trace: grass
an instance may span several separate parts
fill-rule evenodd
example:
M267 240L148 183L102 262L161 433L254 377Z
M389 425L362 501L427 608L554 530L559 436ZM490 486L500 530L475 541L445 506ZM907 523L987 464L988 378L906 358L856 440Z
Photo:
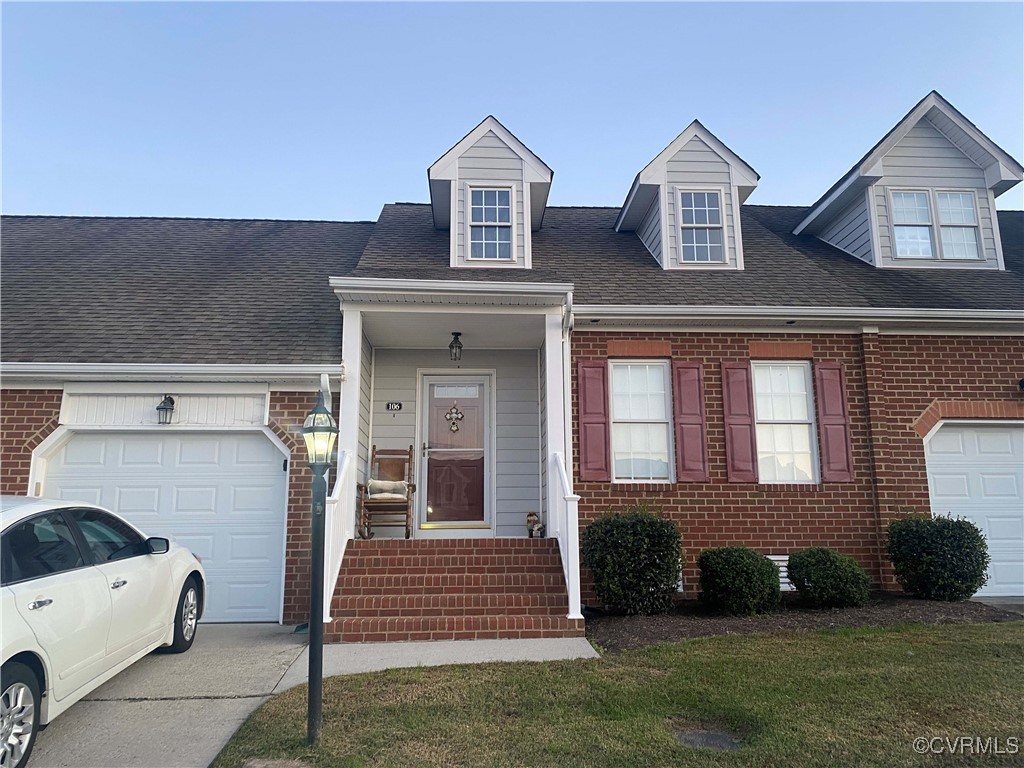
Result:
M908 766L934 764L936 757L916 755L911 744L917 736L1022 737L1024 705L1024 622L1002 624L906 627L715 637L662 645L593 660L405 669L325 680L323 737L316 751L305 746L306 686L281 694L257 710L215 761L213 768L241 768L249 758L296 759L309 766L774 766ZM681 726L724 726L744 736L744 746L729 754L679 745L670 728ZM984 764L999 764L1006 759L985 755ZM956 764L943 754L942 764Z

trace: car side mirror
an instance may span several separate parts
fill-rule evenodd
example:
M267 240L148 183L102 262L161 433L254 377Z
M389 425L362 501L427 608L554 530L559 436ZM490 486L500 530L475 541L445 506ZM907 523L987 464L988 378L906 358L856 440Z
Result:
M146 540L147 547L150 554L163 554L168 553L170 544L169 539L160 537L151 537Z

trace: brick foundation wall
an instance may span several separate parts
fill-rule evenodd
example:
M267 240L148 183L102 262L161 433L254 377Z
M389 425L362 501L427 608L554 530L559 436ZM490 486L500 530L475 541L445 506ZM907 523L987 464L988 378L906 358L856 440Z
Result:
M24 495L29 492L28 484L32 451L57 427L63 390L2 389L0 393L0 494Z
M577 481L582 526L601 514L644 499L653 503L677 524L683 535L685 595L693 598L699 590L696 556L705 548L735 544L748 545L767 554L784 554L809 546L828 546L855 556L868 571L876 585L895 587L884 551L885 527L894 516L929 509L923 440L914 430L915 423L936 400L966 400L1021 405L1017 384L1024 352L1024 339L1013 337L882 336L875 334L640 333L579 330L572 336L574 476L579 477L578 397L576 363L581 360L629 354L630 341L669 343L673 359L703 362L709 475L707 483L643 484ZM786 485L727 482L726 473L720 362L787 356L771 351L777 349L809 351L814 361L838 361L845 365L854 472L853 482ZM585 573L585 603L596 600Z

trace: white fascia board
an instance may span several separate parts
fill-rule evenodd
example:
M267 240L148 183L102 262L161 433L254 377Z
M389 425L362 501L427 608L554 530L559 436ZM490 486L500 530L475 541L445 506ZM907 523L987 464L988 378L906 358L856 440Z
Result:
M839 200L843 199L850 193L864 188L877 181L881 178L880 164L877 173L868 174L862 173L857 169L851 172L840 186L835 189L828 197L812 209L793 231L793 235L799 235L803 233ZM807 234L814 234L813 230Z
M305 383L311 380L318 383L322 374L335 378L344 378L344 365L241 365L219 364L144 364L37 362L0 362L0 379L4 384L21 380L46 381L107 381L202 382L225 381L280 383Z
M625 217L640 187L640 174L637 174L632 184L624 202L621 207L614 226L615 231L620 231Z
M375 298L383 294L402 294L426 297L434 296L443 297L474 296L482 297L495 296L509 296L548 297L556 304L562 304L574 288L573 283L553 283L485 281L417 280L406 279L331 277L328 284L338 296L358 294L360 302L375 303Z
M933 309L814 307L773 306L767 307L729 306L589 305L577 304L574 309L575 319L636 319L659 320L789 318L866 322L875 321L942 322L1009 322L1024 323L1024 310Z

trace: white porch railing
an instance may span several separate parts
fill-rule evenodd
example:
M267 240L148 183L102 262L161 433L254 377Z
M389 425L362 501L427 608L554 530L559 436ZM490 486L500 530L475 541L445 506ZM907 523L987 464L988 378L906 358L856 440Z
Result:
M555 500L554 508L549 511L549 524L551 531L558 540L568 595L568 608L567 619L583 619L581 612L578 503L581 498L573 493L572 484L567 473L563 457L560 453L555 452L551 454L551 475L557 476L561 486L561 494L553 494L551 498Z
M325 540L324 598L323 613L325 624L331 620L330 609L337 582L348 541L354 538L355 526L355 506L356 498L352 456L348 452L340 451L337 477L333 489L328 497L325 512Z

